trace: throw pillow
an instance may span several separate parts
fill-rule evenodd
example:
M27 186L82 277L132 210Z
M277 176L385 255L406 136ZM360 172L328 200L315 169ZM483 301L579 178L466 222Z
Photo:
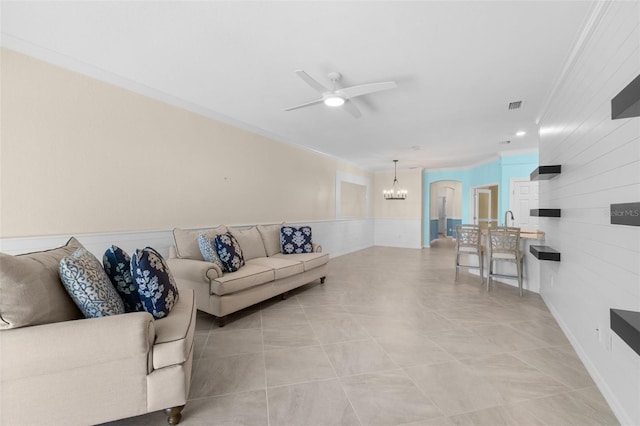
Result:
M228 272L236 272L240 267L244 266L245 262L243 256L242 251L239 244L233 235L227 232L216 236L214 240L217 252L223 266L223 271Z
M107 249L103 256L103 263L104 269L111 282L123 301L124 302L125 312L133 312L144 311L136 286L131 276L130 265L130 257L123 249L113 245Z
M64 257L60 262L59 271L62 282L69 294L86 318L93 318L120 314L125 312L123 302L105 272L98 259L84 248L79 248L70 256Z
M229 228L229 232L235 237L242 250L244 261L267 256L262 238L257 228L255 226L248 229L240 230Z
M281 252L280 235L280 229L281 225L258 225L257 228L262 238L265 249L267 256L272 256Z
M167 316L178 300L178 290L174 278L165 261L157 251L150 247L143 248L145 249L135 251L131 259L131 274L143 306L146 311L152 314L155 319L163 318Z
M280 234L281 250L283 254L306 253L313 253L312 240L312 234L311 227L307 226L303 226L298 228L289 226L282 226L280 230Z
M214 241L216 236L226 232L226 227L224 232L221 232L216 229L211 231L203 232L198 235L198 240L199 246L202 256L205 261L215 263L222 269L223 265L218 255L216 250Z
M0 330L59 322L83 318L82 314L63 286L59 274L59 266L61 258L70 255L83 245L72 236L64 246L45 251L18 255L11 255L0 252Z
M201 231L195 230L193 231L176 228L173 230L176 252L178 257L197 260L203 260L199 245L198 237ZM208 232L214 231L219 234L227 232L226 226L222 225Z

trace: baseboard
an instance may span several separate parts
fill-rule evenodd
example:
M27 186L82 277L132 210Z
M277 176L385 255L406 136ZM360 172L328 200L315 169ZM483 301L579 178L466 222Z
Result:
M609 405L612 411L621 425L634 425L630 417L619 402L615 395L600 374L598 370L591 361L582 347L562 318L556 308L549 301L541 291L540 295L556 321L569 341L605 399Z

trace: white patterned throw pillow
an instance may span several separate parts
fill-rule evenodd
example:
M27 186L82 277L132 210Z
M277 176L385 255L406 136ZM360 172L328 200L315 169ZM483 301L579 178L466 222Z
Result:
M124 304L104 270L102 265L98 259L84 248L78 248L71 256L67 256L61 259L59 267L59 274L63 284L69 294L86 318L93 318L121 314L125 312Z

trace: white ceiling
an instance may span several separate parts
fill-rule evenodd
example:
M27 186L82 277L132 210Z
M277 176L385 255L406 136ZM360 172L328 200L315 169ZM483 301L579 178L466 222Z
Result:
M338 157L372 171L392 171L394 158L400 160L398 169L413 167L438 168L467 166L495 158L501 152L536 150L538 142L536 121L594 5L591 1L229 1L190 2L169 1L117 2L2 2L1 19L3 45L151 95L284 141ZM283 109L317 98L318 94L293 73L300 68L327 85L329 71L342 72L344 86L395 79L399 88L355 99L363 115L358 120L339 109L319 105L287 112ZM509 112L508 103L522 99L523 108ZM529 132L523 137L514 136L519 129ZM500 145L502 140L511 140L512 144Z

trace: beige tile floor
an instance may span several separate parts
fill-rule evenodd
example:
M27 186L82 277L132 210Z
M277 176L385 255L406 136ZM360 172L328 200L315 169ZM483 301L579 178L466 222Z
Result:
M287 300L273 299L232 316L228 325L220 329L208 314L198 313L191 392L181 425L267 425L271 426L356 425L368 426L397 425L608 425L619 424L539 295L530 292L519 298L516 288L498 283L488 294L476 277L462 271L458 283L453 282L453 245L443 239L426 250L375 247L332 259L326 284L312 283L293 292ZM112 423L116 425L141 424L165 424L165 416L160 412Z

